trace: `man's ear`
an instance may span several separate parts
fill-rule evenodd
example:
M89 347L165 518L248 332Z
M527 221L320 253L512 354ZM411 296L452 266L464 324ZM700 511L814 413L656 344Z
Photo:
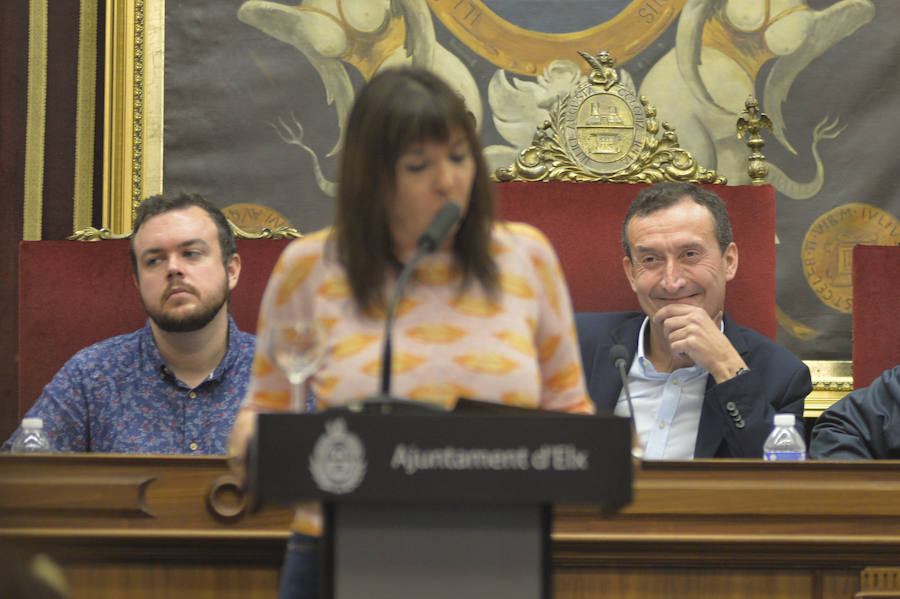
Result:
M238 282L241 269L241 259L239 253L234 253L228 260L226 264L226 274L228 278L229 289L233 290L236 286Z
M137 273L134 270L132 273L132 280L134 285L136 289L140 292L140 288L139 281Z
M731 242L724 252L723 257L725 264L725 280L730 281L734 278L737 272L739 259L738 258L738 249L735 243Z
M627 279L633 291L636 292L636 289L634 281L633 266L631 258L626 255L623 259L623 268Z

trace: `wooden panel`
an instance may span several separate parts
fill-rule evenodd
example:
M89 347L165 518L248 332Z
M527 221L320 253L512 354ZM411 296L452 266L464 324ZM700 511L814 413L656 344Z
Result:
M554 597L564 597L568 599L594 599L603 598L628 599L759 599L812 597L813 577L809 572L785 569L781 570L738 571L739 566L735 564L731 570L706 570L698 568L660 569L649 571L643 568L624 568L591 570L586 572L565 570L555 572Z
M859 577L865 568L888 568L891 573L900 565L900 462L832 463L827 462L773 463L751 460L649 462L636 467L633 503L613 517L591 506L561 506L555 510L553 528L554 597L558 599L680 597L851 599L862 590ZM29 552L46 551L63 566L75 599L117 597L274 597L291 509L271 506L251 514L229 476L226 460L216 457L77 455L18 456L0 455L0 544ZM108 496L96 490L110 489Z
M228 480L220 478L228 474L226 460L220 457L156 456L122 456L105 454L56 455L0 456L0 518L0 529L24 529L44 534L59 529L70 535L108 533L115 537L126 531L137 536L210 536L233 535L250 530L257 534L264 530L283 532L291 520L291 510L284 508L267 510L258 514L245 514L230 518L215 511L208 503L208 494ZM220 503L230 503L226 492L215 495ZM44 490L44 497L35 496L39 490Z
M231 565L227 568L164 564L123 565L119 564L91 564L87 565L73 565L66 568L66 573L70 586L74 590L73 599L158 599L162 597L181 597L193 599L275 599L277 586L277 572L270 567L246 567ZM161 589L167 589L168 594L160 593Z
M686 462L647 462L636 472L634 502L614 518L604 518L596 509L576 506L558 508L554 528L555 558L560 564L599 565L640 563L660 567L695 564L700 559L707 567L760 566L779 568L788 560L792 567L863 567L867 565L897 565L900 561L900 462L807 462L799 464L771 463L755 460L690 461Z
M122 512L150 515L144 503L145 488L154 479L147 477L109 477L105 478L74 475L61 480L57 477L31 477L19 475L0 481L0 508L25 512L35 512L44 510L65 511L73 510L78 511L88 510Z

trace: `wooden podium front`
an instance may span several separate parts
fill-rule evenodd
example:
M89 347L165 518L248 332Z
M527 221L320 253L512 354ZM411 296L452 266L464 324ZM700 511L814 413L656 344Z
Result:
M552 539L554 598L680 599L686 597L851 599L869 597L900 597L900 589L889 590L900 569L900 462L808 462L798 464L735 460L645 463L634 472L634 501L611 519L594 508L564 507L555 509ZM253 515L245 511L223 458L90 455L0 456L0 544L7 548L46 552L61 564L72 588L71 598L274 598L290 510L267 508ZM860 589L861 576L880 589L870 593Z

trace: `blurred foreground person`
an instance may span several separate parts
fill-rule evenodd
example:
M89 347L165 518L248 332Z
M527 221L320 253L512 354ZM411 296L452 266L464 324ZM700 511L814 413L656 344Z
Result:
M436 76L424 70L400 69L378 73L361 91L350 115L340 167L335 227L296 240L284 252L270 280L261 306L259 336L250 388L230 440L239 467L258 412L290 409L290 385L264 349L277 321L318 322L326 355L308 385L320 408L343 405L378 393L386 309L404 263L414 255L423 232L449 201L458 205L463 216L436 251L425 256L416 268L395 314L393 332L392 388L394 396L451 408L460 396L516 406L580 413L594 412L583 382L569 294L556 256L545 237L530 225L495 222L492 189L474 126L461 98ZM290 543L282 576L281 597L312 597L317 592L314 536L321 534L321 517L316 505L299 509Z

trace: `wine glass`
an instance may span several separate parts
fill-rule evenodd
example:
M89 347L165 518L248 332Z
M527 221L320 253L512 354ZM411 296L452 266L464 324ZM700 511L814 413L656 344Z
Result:
M306 321L289 320L275 322L268 335L268 353L274 363L288 379L291 387L291 412L305 412L304 383L317 369L324 355L324 342L321 327L316 321Z

